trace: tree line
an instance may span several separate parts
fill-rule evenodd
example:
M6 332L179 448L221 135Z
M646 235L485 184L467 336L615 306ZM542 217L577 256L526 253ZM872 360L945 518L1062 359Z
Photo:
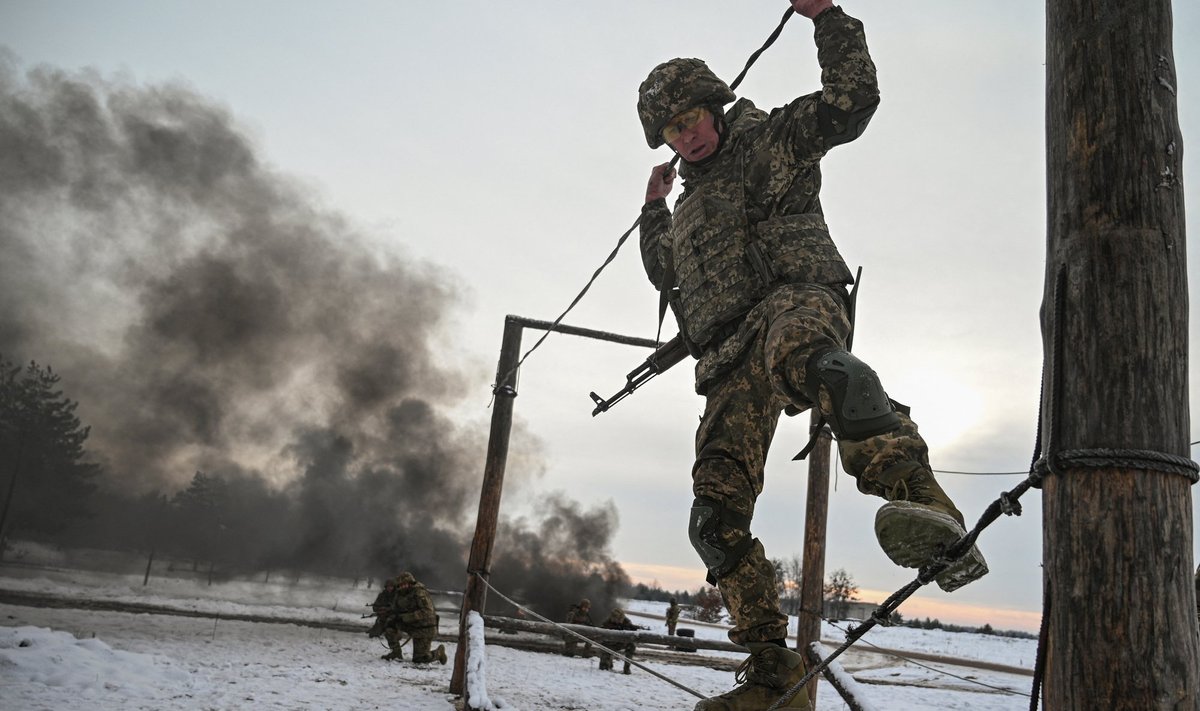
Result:
M298 570L349 577L393 572L391 562L410 558L385 536L371 536L369 527L359 524L351 541L317 534L304 500L267 486L259 477L226 477L197 470L186 488L173 493L155 492L133 495L99 485L107 472L85 446L91 429L76 414L78 403L65 395L59 375L50 367L33 361L20 366L0 353L0 498L0 558L15 537L56 545L133 551L191 561L193 567L223 576L274 569ZM344 495L360 502L371 501L369 477Z

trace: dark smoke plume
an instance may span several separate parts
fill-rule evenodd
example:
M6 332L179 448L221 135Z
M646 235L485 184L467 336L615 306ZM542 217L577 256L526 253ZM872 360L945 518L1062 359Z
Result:
M553 494L545 498L538 513L539 521L534 524L521 520L507 522L500 529L491 583L516 601L555 621L563 621L570 606L587 597L591 602L593 619L599 625L608 614L613 600L630 582L621 566L609 556L607 546L617 529L618 519L616 509L611 503L586 511L560 494ZM489 609L512 611L499 601L489 599Z
M224 537L240 543L241 566L277 566L336 560L391 575L403 564L435 585L461 586L466 541L479 488L486 432L461 426L447 416L447 406L485 384L484 376L447 371L437 353L454 345L443 329L463 290L452 274L433 266L377 253L343 216L317 205L297 184L264 165L228 111L181 85L141 86L43 66L25 72L0 48L0 355L52 364L92 432L87 446L105 468L102 514L120 507L118 493L152 508L185 500ZM612 526L597 526L573 570L590 570L611 539ZM563 534L548 520L539 534L520 528L511 531L515 547ZM551 557L523 556L526 565L549 565ZM191 483L190 497L173 499Z

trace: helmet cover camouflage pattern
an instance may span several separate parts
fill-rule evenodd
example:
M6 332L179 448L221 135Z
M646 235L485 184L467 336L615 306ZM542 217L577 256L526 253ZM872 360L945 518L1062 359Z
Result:
M654 149L664 144L661 135L662 128L677 114L698 106L721 107L735 100L736 96L726 83L717 77L702 60L693 58L676 58L663 63L654 68L639 87L638 112L648 145Z
M415 577L409 572L403 572L396 578L397 585L401 585L406 584L411 585L416 583Z

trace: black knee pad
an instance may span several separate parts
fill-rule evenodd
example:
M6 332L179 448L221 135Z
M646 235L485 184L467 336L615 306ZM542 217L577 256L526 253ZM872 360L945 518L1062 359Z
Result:
M831 428L837 437L852 440L859 440L894 430L901 425L901 421L874 371L865 363L846 350L839 348L833 348L815 353L806 364L806 393L815 405L819 402L820 385L825 385L832 400L832 411L829 418Z
M727 508L721 502L705 497L696 497L691 510L689 526L689 538L709 572L708 583L716 585L716 579L730 573L749 551L754 541L749 532L750 518ZM727 542L725 533L732 530L737 534L733 543Z

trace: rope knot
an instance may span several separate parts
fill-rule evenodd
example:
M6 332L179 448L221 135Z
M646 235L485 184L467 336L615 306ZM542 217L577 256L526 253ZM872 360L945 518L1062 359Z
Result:
M1002 492L999 498L1000 507L1003 514L1011 516L1020 516L1023 510L1019 501L1011 496L1011 492Z

